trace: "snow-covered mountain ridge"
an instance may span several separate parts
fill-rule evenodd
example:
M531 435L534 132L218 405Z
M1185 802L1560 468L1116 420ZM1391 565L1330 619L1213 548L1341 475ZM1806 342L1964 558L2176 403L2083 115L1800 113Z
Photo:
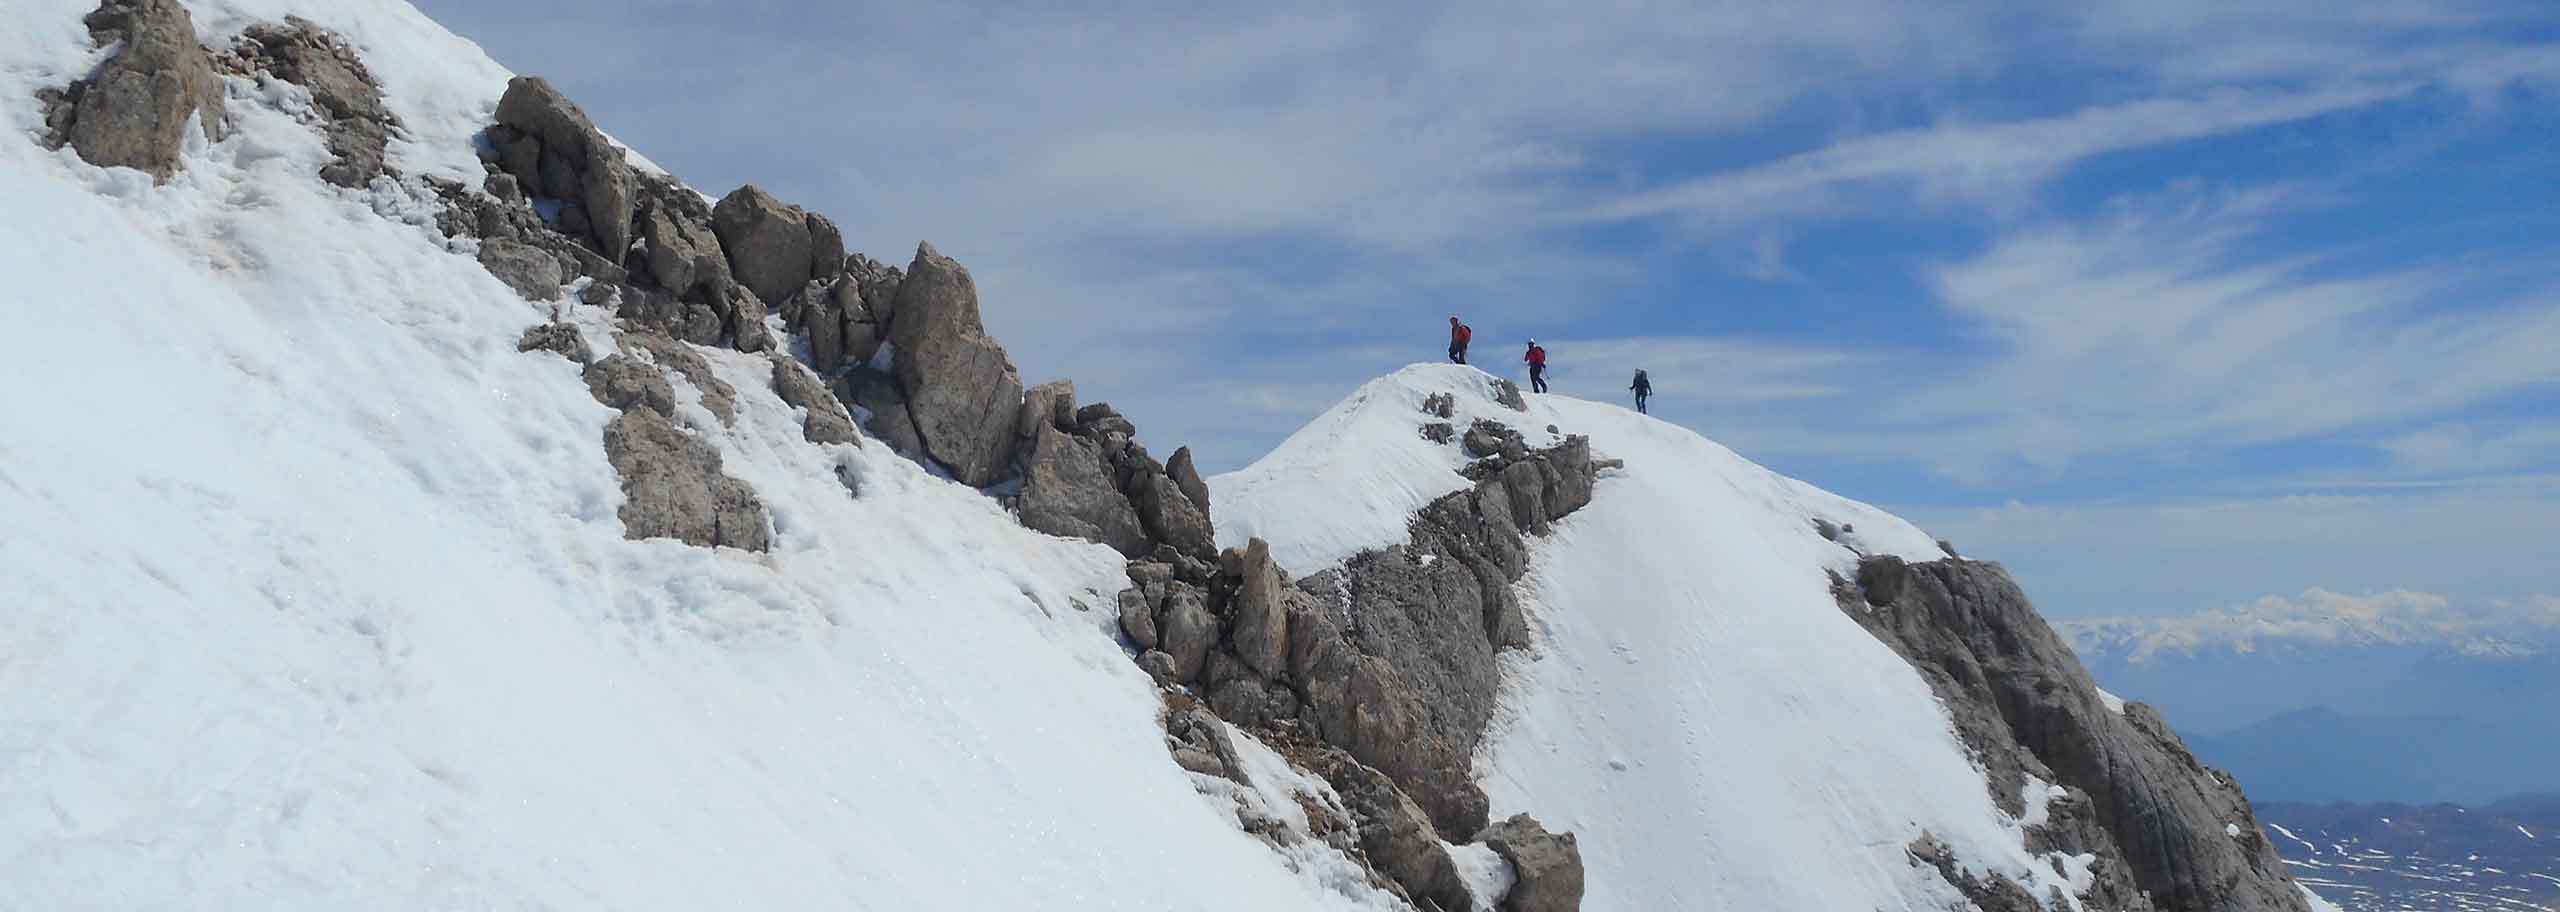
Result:
M1472 369L1423 365L1377 380L1246 471L1203 480L1182 450L1157 462L1128 419L1056 382L1027 387L981 323L967 268L923 246L902 270L844 250L833 222L747 186L712 200L623 148L541 80L516 78L397 1L17 0L0 35L0 179L20 324L0 358L34 378L0 391L0 573L13 588L0 677L0 907L1208 908L2304 909L2230 784L2195 765L2141 706L2112 710L1994 565L1952 559L1908 523L1764 470L1690 432L1605 406L1519 392Z

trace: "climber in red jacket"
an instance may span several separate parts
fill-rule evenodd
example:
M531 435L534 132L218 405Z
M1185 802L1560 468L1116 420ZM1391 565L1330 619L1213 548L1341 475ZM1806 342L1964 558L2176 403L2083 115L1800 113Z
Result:
M1449 357L1453 363L1466 364L1467 351L1472 335L1472 328L1461 322L1459 317L1454 314L1449 317L1450 329Z
M1544 393L1548 391L1544 376L1547 360L1546 352L1534 339L1530 339L1523 360L1529 367L1533 392Z

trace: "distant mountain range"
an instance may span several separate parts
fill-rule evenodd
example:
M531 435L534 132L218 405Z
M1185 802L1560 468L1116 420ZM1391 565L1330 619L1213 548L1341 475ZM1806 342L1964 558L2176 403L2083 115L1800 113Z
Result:
M2560 600L2461 607L2427 593L2391 592L2355 597L2315 589L2296 598L2268 598L2240 607L2182 616L2065 621L2057 624L2097 680L2117 694L2159 706L2206 762L2229 769L2262 801L2374 801L2487 803L2514 794L2560 789L2560 718L2550 706L2560 694Z
M2254 809L2296 877L2349 912L2394 912L2407 909L2480 910L2560 909L2560 795L2538 795L2471 808L2450 805L2257 803Z

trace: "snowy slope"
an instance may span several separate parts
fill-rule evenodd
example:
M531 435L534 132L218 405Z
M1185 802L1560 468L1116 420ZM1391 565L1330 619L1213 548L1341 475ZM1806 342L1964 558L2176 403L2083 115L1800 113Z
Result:
M1314 858L1303 876L1236 827L1165 755L1154 690L1106 630L1122 563L1108 548L1026 533L986 497L935 479L882 449L811 446L751 355L706 352L742 396L734 429L688 401L686 419L771 506L777 544L769 555L624 540L600 434L608 418L565 359L513 350L518 330L547 318L428 228L430 196L415 183L341 192L315 177L328 153L304 120L301 89L230 80L232 135L193 147L169 184L40 149L34 93L94 65L77 0L10 0L0 14L0 274L9 278L0 348L0 580L0 908L1186 908L1216 895L1224 908L1365 906ZM207 44L292 10L351 36L409 128L395 167L475 177L468 135L486 123L508 73L400 2L189 2Z
M1524 811L1579 837L1589 873L1585 909L1945 909L1955 900L1941 878L1909 862L1904 849L1926 830L1947 842L1962 860L2006 873L2037 893L2071 882L2071 860L2029 856L2019 823L1997 810L1927 684L1900 658L1839 612L1824 570L1854 574L1854 552L1817 534L1812 517L1854 526L1844 542L1921 561L1942 557L1928 535L1894 517L1772 473L1689 431L1618 408L1557 396L1531 396L1525 415L1495 403L1491 378L1469 367L1419 364L1369 384L1253 466L1212 480L1224 537L1265 535L1305 573L1359 550L1403 540L1403 514L1468 483L1453 470L1465 459L1456 447L1421 438L1425 396L1455 392L1460 426L1476 416L1502 421L1538 439L1548 425L1591 437L1596 456L1627 461L1601 478L1593 502L1536 543L1522 590L1536 646L1506 655L1506 709L1477 760L1498 817Z

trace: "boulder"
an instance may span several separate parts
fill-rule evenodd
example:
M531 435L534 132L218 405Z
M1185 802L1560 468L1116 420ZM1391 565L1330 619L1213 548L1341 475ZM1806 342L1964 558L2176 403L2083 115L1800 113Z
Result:
M725 287L726 311L729 316L728 333L736 350L749 353L767 351L774 347L774 341L766 322L767 311L764 302L742 285L730 284Z
M618 337L624 350L646 352L659 368L674 370L698 390L703 406L725 425L734 423L736 415L735 390L715 374L705 358L685 342L652 333L627 332Z
M1040 427L1047 426L1062 431L1072 431L1074 427L1072 416L1075 406L1076 394L1072 380L1059 379L1026 389L1017 421L1017 434L1026 445L1036 438Z
M747 183L722 198L712 211L712 225L736 279L762 300L778 306L813 278L809 215L799 207L781 202L755 185Z
M1117 595L1118 618L1121 630L1143 651L1155 650L1160 641L1154 618L1157 606L1149 602L1143 590L1133 587L1122 591Z
M1001 345L987 335L981 320L976 289L966 268L924 244L898 288L890 339L896 350L894 369L928 454L963 484L981 487L998 481L1011 469L1018 444L1015 429L1024 385Z
M1508 379L1496 378L1495 382L1497 391L1495 398L1498 403L1515 411L1526 411L1527 405L1524 397L1516 384Z
M809 342L813 364L819 371L832 374L850 364L860 364L868 360L878 346L868 324L857 321L861 314L859 298L852 282L840 277L829 281L811 281L795 294L784 310L786 325L805 334ZM855 338L855 327L860 327L861 338Z
M803 436L810 443L859 445L860 438L850 415L836 398L818 378L798 362L785 354L768 355L773 367L772 381L775 391L784 402L804 411Z
M693 192L670 182L663 186L652 180L638 219L638 231L646 270L662 289L681 297L705 287L716 289L733 281L723 247L711 226L709 210Z
M83 160L101 167L131 167L164 181L177 170L189 122L196 123L210 139L224 136L224 87L213 69L211 56L197 40L191 16L177 0L107 0L83 20L95 44L121 48L86 81L74 84L56 103L59 135Z
M1137 664L1158 686L1171 686L1179 683L1174 659L1166 652L1151 649L1144 652L1137 658Z
M1249 542L1242 563L1242 584L1230 608L1234 629L1230 637L1236 655L1255 672L1267 679L1285 675L1288 643L1288 607L1282 596L1290 591L1280 569L1271 559L1268 542L1256 537Z
M1425 413L1444 420L1453 419L1455 401L1454 394L1443 392L1427 395L1422 407Z
M496 111L496 121L516 134L502 149L506 169L537 194L574 202L586 233L607 260L619 262L631 245L638 182L622 151L605 138L584 113L541 77L521 76L510 79ZM525 139L534 140L534 147L524 146Z
M751 487L722 473L720 454L711 445L676 428L655 410L627 410L608 424L604 436L607 457L619 476L626 500L618 512L628 539L672 538L699 546L765 551L770 543L766 511Z
M805 222L806 230L809 237L811 254L808 275L814 281L830 281L845 274L847 257L841 233L835 224L824 215L814 212L807 212Z
M1551 834L1527 814L1519 814L1488 827L1478 838L1511 864L1515 882L1499 906L1505 912L1574 912L1579 909L1584 889L1584 869L1574 834Z
M583 366L594 360L591 350L575 326L554 322L528 327L520 336L517 348L518 352L551 351Z
M1178 489L1206 521L1210 514L1209 489L1194 464L1192 452L1185 446L1177 449L1167 461L1166 470Z
M487 271L524 297L534 301L545 301L558 297L564 276L563 264L549 252L529 244L507 239L489 239L481 242L477 260Z
M1174 659L1174 679L1178 681L1197 680L1218 637L1217 619L1208 611L1201 590L1184 583L1177 582L1170 585L1168 595L1157 620L1162 649Z
M619 410L630 411L636 409L652 411L664 416L673 416L674 400L672 387L658 368L623 354L613 354L587 365L583 377L593 396L602 404Z
M1150 470L1134 474L1128 490L1127 501L1135 506L1136 516L1149 539L1172 545L1178 552L1200 558L1206 558L1216 553L1213 529L1205 513L1198 509L1167 474ZM1133 445L1130 449L1143 459L1143 451Z
M895 298L904 275L897 267L884 264L860 254L851 254L845 259L844 270L858 285L858 294L869 320L877 325L885 327L893 322Z
M1027 462L1018 508L1020 520L1028 528L1055 535L1083 538L1109 545L1127 557L1141 557L1152 547L1139 518L1105 472L1098 445L1041 424Z
M1413 899L1431 901L1444 910L1467 910L1476 907L1454 863L1423 811L1382 773L1343 757L1323 771L1357 824L1358 845L1373 868L1397 884Z

